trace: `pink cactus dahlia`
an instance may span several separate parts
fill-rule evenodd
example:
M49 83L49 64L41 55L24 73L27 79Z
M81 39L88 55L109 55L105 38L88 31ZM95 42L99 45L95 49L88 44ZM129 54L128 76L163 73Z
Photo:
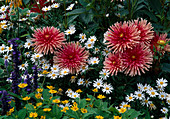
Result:
M128 48L131 48L138 43L139 43L140 39L140 32L135 24L131 22L125 22L121 23L123 22L118 23L118 22L114 24L114 26L112 25L108 31L109 31L107 36L105 38L106 41L109 41L105 44L107 44L109 48L110 46L110 50L113 50L114 54L116 52L122 52Z
M58 64L60 68L68 68L72 74L77 73L78 73L81 67L85 65L86 65L87 60L89 56L89 52L84 49L86 48L82 48L82 47L78 42L74 43L76 42L72 42L70 43L65 43L62 48L61 48L54 54L57 56L54 56L54 63Z
M138 20L140 19L134 20L135 25L137 25L137 27L140 32L140 38L141 36L140 41L141 42L142 42L147 46L150 44L151 40L154 36L154 31L152 31L153 27L152 27L151 23L147 23L147 20L143 20L142 17L140 21Z
M37 29L33 32L35 32L33 35L34 38L31 39L33 40L31 41L36 42L32 45L35 46L34 52L35 50L37 53L41 53L48 54L48 52L53 53L55 52L53 51L57 48L61 47L62 43L63 44L62 42L66 40L64 37L64 33L60 32L60 30L56 28L52 27L44 27L43 29L39 28L41 29Z
M132 49L128 49L123 53L122 54L123 65L124 65L126 69L125 70L125 74L130 76L141 75L141 70L144 74L145 73L144 69L145 70L149 71L148 70L151 66L153 60L153 56L151 51L148 47L144 47L144 45L142 44L138 44L138 45L133 47Z
M113 74L117 75L117 73L123 71L124 67L123 69L122 63L123 63L121 58L119 54L117 53L118 54L110 53L109 53L107 58L105 59L104 64L104 68L107 70L109 70L109 72L111 75L115 75Z

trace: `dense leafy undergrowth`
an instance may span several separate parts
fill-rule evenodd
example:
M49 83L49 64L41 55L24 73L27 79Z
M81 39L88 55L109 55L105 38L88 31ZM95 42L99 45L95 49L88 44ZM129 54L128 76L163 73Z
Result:
M170 75L170 58L169 54L170 50L169 40L170 22L170 13L168 0L69 0L1 0L0 5L0 100L0 119L29 119L33 118L42 119L86 119L90 118L101 119L139 119L162 118L169 119L170 91L169 79Z

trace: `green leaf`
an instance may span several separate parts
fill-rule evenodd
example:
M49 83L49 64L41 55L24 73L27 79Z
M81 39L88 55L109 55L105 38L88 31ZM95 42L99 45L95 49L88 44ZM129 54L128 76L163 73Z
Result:
M77 15L69 17L68 24L72 23L79 15Z
M7 119L9 117L6 115L2 116L0 116L0 119Z
M0 68L0 74L4 73L3 72L2 68L1 70Z
M30 1L31 0L23 0L24 4L28 4Z
M37 13L32 13L31 12L30 17L35 17L40 14Z
M83 6L87 6L88 3L84 0L79 0L79 3Z
M152 9L160 14L161 14L162 8L160 0L148 0L148 2Z
M18 113L18 118L20 119L24 119L26 115L26 109L21 109Z
M27 110L32 111L34 111L35 110L33 105L29 104L25 104L27 105L25 106Z
M62 113L56 103L53 107L53 110L52 110L55 117L57 117L57 119L60 119L62 117Z
M25 34L21 36L19 37L25 37L29 35L30 34Z
M113 107L109 107L108 111L112 112L113 115L119 115L119 111L115 108Z
M87 11L83 8L79 8L81 9L76 9L70 12L66 13L66 16L76 15L81 14L86 12Z
M84 108L86 105L86 99L81 99L80 101L79 108Z
M49 90L48 89L44 89L43 92L43 99L47 101L49 100L50 96Z

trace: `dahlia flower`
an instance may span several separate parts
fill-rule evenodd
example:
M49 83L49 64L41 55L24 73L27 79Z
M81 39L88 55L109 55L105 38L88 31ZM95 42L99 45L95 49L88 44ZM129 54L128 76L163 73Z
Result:
M111 76L115 74L116 75L118 74L116 73L123 71L124 67L123 68L122 63L123 63L121 57L119 53L115 54L113 53L109 53L107 58L105 59L104 64L104 68L109 71L109 72L111 75Z
M153 27L152 27L151 23L147 23L147 20L143 20L142 17L140 21L138 20L140 19L134 20L135 25L137 25L137 27L140 32L140 38L141 36L140 41L141 42L142 42L147 46L150 44L151 40L154 36L154 31L152 31Z
M153 60L153 56L151 50L147 47L144 46L144 44L138 44L138 45L132 48L133 49L128 49L123 53L122 54L122 58L123 64L125 67L125 74L130 76L141 75L141 70L144 74L145 73L144 69L145 70L149 71L148 70L151 66Z
M34 39L33 37L31 41L35 42L35 43L31 45L35 46L34 52L35 50L37 53L41 53L48 54L48 52L53 53L55 52L53 51L57 48L61 47L62 43L63 44L62 42L66 40L64 37L64 33L60 32L60 30L56 28L52 27L44 27L43 29L39 28L41 29L37 29L33 32L35 32L33 35Z
M63 69L63 68L67 68L71 71L69 72L73 74L75 73L78 73L81 67L85 65L86 65L87 60L89 56L89 52L84 49L86 48L82 48L82 47L78 42L74 43L76 42L72 42L70 43L65 43L62 48L61 48L54 54L57 56L54 56L54 63L58 64L59 67Z
M105 40L109 42L105 43L107 44L109 48L110 46L110 50L113 50L113 53L118 52L122 52L128 48L132 48L135 45L139 43L140 39L140 32L135 24L131 22L125 22L121 23L123 22L118 23L118 22L114 24L114 26L112 25L108 31L110 32L106 32L109 34L105 36Z

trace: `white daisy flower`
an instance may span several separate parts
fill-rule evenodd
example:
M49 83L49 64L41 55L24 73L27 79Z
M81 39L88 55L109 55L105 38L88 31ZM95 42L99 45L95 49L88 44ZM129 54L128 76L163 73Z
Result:
M42 68L45 70L48 70L50 66L50 64L43 64Z
M6 52L6 47L3 43L0 47L0 53L2 53Z
M159 94L155 91L157 90L152 89L154 90L150 90L146 92L151 96L149 97L157 97L155 96Z
M138 90L142 91L143 89L143 85L140 83L137 84Z
M31 13L31 10L28 10L26 16L29 17Z
M102 50L102 54L105 56L107 56L109 53L109 49L107 48L105 48L103 52Z
M164 100L162 99L166 99L167 94L165 92L161 92L159 95L159 99Z
M28 59L31 55L31 52L25 52L24 54Z
M80 78L80 80L79 78L77 84L79 85L83 85L84 83L84 79Z
M7 54L11 51L13 51L13 48L12 43L11 45L6 47Z
M80 94L75 92L72 94L72 97L73 99L81 97L80 96Z
M99 77L105 80L109 77L109 71L105 69L101 69L103 70L99 72L100 76Z
M88 40L85 44L85 47L88 49L90 49L94 47L94 43L88 42Z
M82 43L87 39L85 34L83 33L79 34L79 36L80 40L78 40Z
M142 89L142 91L148 91L150 87L150 85L146 84L145 84Z
M96 79L98 80L94 81L93 86L98 89L101 89L99 88L103 87L103 80L101 79Z
M167 96L166 101L168 104L169 106L170 104L170 97L168 97Z
M168 113L168 109L164 107L161 109L162 113L167 114Z
M144 93L143 95L141 91L135 91L135 95L136 99L142 100L144 97Z
M36 61L40 61L38 60L44 55L37 53L39 54L35 53L31 56L31 60L34 64Z
M2 7L1 5L0 12L1 13L7 12L6 11L8 8L8 6L3 5Z
M146 100L146 98L142 99L141 103L144 107L145 104L148 108L149 106L149 105L153 102L148 100L150 99L148 96Z
M12 61L11 54L7 55L9 54L4 54L6 55L3 55L4 62L6 60L9 62L11 59Z
M81 72L86 72L84 71L88 70L88 65L84 66L83 65L80 69Z
M64 75L70 74L69 73L69 69L67 68L65 68L61 70L61 74Z
M123 102L120 104L120 108L127 108L127 107L128 104L129 106L128 102ZM129 110L131 108L129 107L128 107Z
M54 3L54 5L53 3L51 7L54 8L59 8L60 4L61 3Z
M59 72L59 66L57 65L53 65L53 67L51 67L51 71L54 72Z
M48 76L49 77L52 79L56 79L57 78L59 74L55 72L51 72L53 73L49 73Z
M25 21L29 18L21 18L23 19L19 19L19 21Z
M107 93L105 94L110 94L112 92L113 88L111 85L112 84L104 84L103 87L102 91L105 92Z
M46 6L42 8L42 11L46 11L44 12L49 11L51 10L51 6L46 7Z
M152 111L153 108L155 111L156 107L152 102L151 104L150 102L149 107Z
M24 47L29 49L32 43L30 39L26 39L26 43L25 41Z
M90 60L89 64L95 65L93 64L98 64L100 60L98 59L100 58L94 57L90 58L89 62Z
M0 14L0 19L5 19L7 15L5 13L1 15Z
M89 87L92 82L88 80L90 79L86 79L84 82L84 86L88 87L88 85Z
M93 43L95 43L96 39L97 40L96 36L90 36L90 38L88 38L88 42Z
M96 47L93 52L95 54L96 54L100 51L99 48Z
M135 94L134 96L131 92L129 96L128 94L125 98L127 102L128 101L129 102L134 101L135 97Z
M65 9L68 10L72 10L75 4L72 4L70 5Z
M20 68L18 69L24 71L28 66L27 60L26 62L18 66Z
M169 82L167 80L162 78L160 80L159 77L157 81L156 81L158 86L165 87L167 86L167 82Z
M65 30L67 31L64 31L66 35L71 35L72 33L73 32L69 29Z

